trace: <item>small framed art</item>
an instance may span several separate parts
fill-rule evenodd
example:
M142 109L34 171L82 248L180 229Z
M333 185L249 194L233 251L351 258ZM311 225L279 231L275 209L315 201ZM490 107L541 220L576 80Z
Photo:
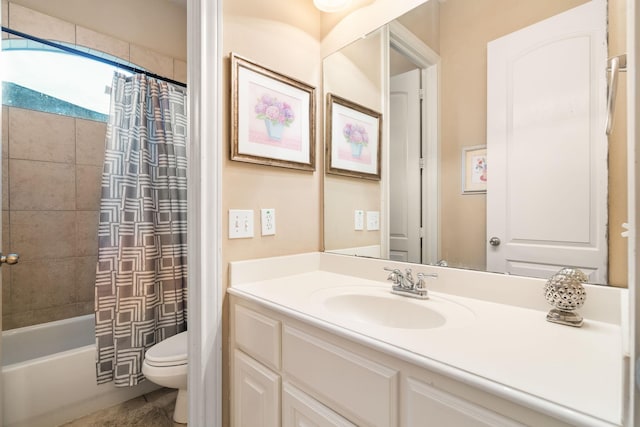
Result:
M332 94L327 94L326 127L326 153L327 157L326 168L327 173L374 180L380 180L381 172L380 150L382 119L381 113Z
M230 57L232 82L231 111L232 120L231 131L231 160L259 164L312 171L315 170L315 89L307 84L264 67L232 53Z
M462 152L462 194L486 193L487 185L487 152L486 145L479 145L477 146L463 147Z

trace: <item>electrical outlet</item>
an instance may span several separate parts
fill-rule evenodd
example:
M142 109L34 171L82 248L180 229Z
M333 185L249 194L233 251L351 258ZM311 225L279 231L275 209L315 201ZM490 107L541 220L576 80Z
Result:
M372 231L381 229L380 228L380 216L379 211L368 211L366 212L367 224L367 230Z
M262 234L263 236L274 235L276 234L276 224L275 209L271 208L266 209L261 209L261 222Z
M229 209L229 239L248 238L252 238L254 235L254 214L253 210L239 210Z
M357 230L364 230L364 211L362 210L355 210L354 219L354 229Z

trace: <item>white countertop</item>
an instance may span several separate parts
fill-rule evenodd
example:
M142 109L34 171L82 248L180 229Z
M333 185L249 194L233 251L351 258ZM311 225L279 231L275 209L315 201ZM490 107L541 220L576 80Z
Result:
M451 317L458 319L438 328L424 329L401 329L374 325L330 312L322 304L322 293L340 293L343 286L345 292L353 292L360 288L367 293L388 296L390 282L369 279L356 275L341 274L314 267L312 263L306 268L297 261L290 275L281 270L275 273L262 259L253 264L249 261L232 264L232 286L228 293L260 303L270 308L348 337L369 346L483 389L523 405L578 425L606 426L621 425L622 415L624 365L622 331L620 324L588 319L580 329L551 323L545 321L546 311L433 291L428 300L412 302L436 309L440 306L454 308ZM366 268L372 267L370 260L353 261ZM266 280L255 280L261 266ZM285 256L276 260L282 262ZM407 297L391 296L402 299Z

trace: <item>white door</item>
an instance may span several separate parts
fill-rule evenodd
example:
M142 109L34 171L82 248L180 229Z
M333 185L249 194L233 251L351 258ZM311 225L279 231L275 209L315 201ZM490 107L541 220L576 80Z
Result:
M590 276L590 281L605 283L607 275L607 139L605 135L606 73L606 1L595 0L488 43L487 142L488 153L487 218L487 270L547 278L563 266L576 266Z
M400 261L421 263L421 247L420 226L421 211L420 154L421 135L420 120L421 113L420 106L420 70L416 69L390 78L390 152L389 156L390 176L390 259Z

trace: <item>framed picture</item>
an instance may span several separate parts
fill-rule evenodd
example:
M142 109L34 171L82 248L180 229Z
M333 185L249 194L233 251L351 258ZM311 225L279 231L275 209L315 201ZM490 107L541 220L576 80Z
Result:
M382 114L375 111L345 99L329 93L327 97L326 126L326 173L376 180L380 180L381 175L380 148L382 121Z
M486 145L478 146L463 147L462 152L462 194L482 193L486 193L487 185L487 152Z
M231 111L232 120L231 133L231 160L244 162L312 171L315 170L315 88L292 78L270 70L233 53L230 58L232 82Z

